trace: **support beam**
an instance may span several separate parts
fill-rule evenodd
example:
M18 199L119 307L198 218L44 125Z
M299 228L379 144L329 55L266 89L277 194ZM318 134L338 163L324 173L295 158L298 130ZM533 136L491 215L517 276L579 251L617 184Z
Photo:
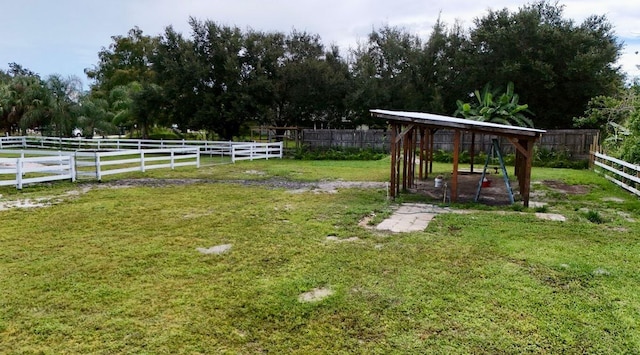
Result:
M470 157L470 173L472 173L474 172L474 168L475 148L475 132L471 132L471 138Z
M525 142L525 146L528 141L528 140L513 138L509 137L508 139L514 146L519 152L528 157L531 153L528 149L527 147L522 145L522 142Z
M409 124L400 134L396 136L395 141L397 142L404 138L405 135L412 130L415 126L414 124Z
M456 202L458 195L458 164L459 160L460 140L460 130L455 130L454 133L453 169L452 175L451 194L451 201Z
M390 184L388 194L389 192L390 197L395 198L396 196L396 177L397 179L396 170L396 154L397 144L395 139L397 135L397 124L391 122L390 126L391 134L391 165L390 180Z
M421 127L419 130L420 139L419 146L419 179L422 180L426 178L426 174L424 174L425 156L425 146L427 142L425 142L425 128Z
M523 201L524 207L529 207L530 192L531 178L531 173L533 156L533 152L534 140L529 140L521 139L520 144L525 148L527 153L524 154L524 158L522 176L523 179L520 191Z
M429 173L433 173L433 164L434 144L434 138L436 130L437 129L430 129L429 132L430 132L430 136L429 140L430 144L429 153Z

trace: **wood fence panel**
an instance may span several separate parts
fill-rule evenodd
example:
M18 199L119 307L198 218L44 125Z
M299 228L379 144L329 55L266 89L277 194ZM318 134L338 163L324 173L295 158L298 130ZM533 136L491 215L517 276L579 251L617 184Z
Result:
M304 146L314 149L345 148L375 149L389 152L390 146L389 141L390 133L382 130L349 130L325 129L319 130L307 129L302 131L302 142ZM589 159L589 146L598 133L598 130L548 130L536 144L537 148L558 152L565 152L577 159ZM453 152L453 130L438 130L434 136L434 149L449 152ZM476 152L486 152L491 147L493 135L476 134L474 147ZM471 132L463 132L461 138L461 151L470 151L472 138ZM504 154L510 154L515 153L514 147L506 139L498 137L502 149Z

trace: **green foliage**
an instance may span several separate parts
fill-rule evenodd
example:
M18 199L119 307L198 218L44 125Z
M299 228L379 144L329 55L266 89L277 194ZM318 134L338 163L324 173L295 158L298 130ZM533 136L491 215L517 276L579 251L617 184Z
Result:
M534 149L534 155L533 166L555 168L584 169L588 169L588 160L580 160L574 159L567 151L557 151L545 149L540 149L536 146ZM434 152L433 158L435 162L446 163L453 163L453 153L440 149ZM476 166L482 166L486 161L486 152L480 152L476 154L474 162ZM459 164L470 164L470 156L469 151L464 150L459 155ZM503 158L506 165L514 165L515 161L515 154L504 154ZM499 166L499 161L497 157L491 157L489 161L489 166Z
M455 101L458 107L454 114L456 116L460 115L467 119L470 119L478 121L495 123L507 125L514 125L522 127L533 127L533 123L530 118L526 117L525 113L532 115L533 113L528 110L528 105L524 104L518 104L519 96L514 93L514 86L513 82L508 82L505 93L492 92L489 83L486 84L481 94L478 90L474 90L474 96L478 102L470 103L464 103L460 100Z
M149 137L151 139L155 139L160 140L158 139L175 140L181 139L184 137L183 136L174 130L169 128L161 127L153 127L150 132Z
M302 160L379 160L387 157L389 155L384 152L371 149L344 148L318 149L300 148L296 150L293 156L295 159Z
M372 119L368 110L377 108L449 114L457 107L462 115L489 121L525 126L534 125L526 114L529 106L540 114L535 120L536 126L547 128L570 127L572 118L583 112L589 99L599 95L613 96L622 85L620 70L615 64L622 47L605 16L591 16L579 25L563 17L563 6L538 0L517 10L491 10L475 19L473 27L467 30L457 23L449 27L438 18L429 37L424 39L406 29L388 26L376 29L344 59L336 46L325 47L319 35L295 30L290 33L253 31L190 18L190 36L183 36L170 26L159 36L147 36L136 26L123 35L113 36L111 44L99 51L97 65L84 71L92 81L91 98L107 100L113 125L131 130L136 126L145 137L150 126L178 124L182 130L205 130L224 139L234 139L250 121L280 127L350 127L360 124L384 127L385 121ZM68 135L76 122L72 107L82 95L59 95L64 80L52 80L47 84L34 73L12 62L7 72L0 71L0 130L14 132L32 127L45 126L57 135ZM488 83L496 87L506 87L505 94L477 93L478 106L455 101L469 96L469 88L477 88ZM596 125L600 118L585 120L584 125ZM93 119L85 116L84 125ZM529 105L518 104L520 98ZM514 84L520 97L513 92Z
M477 87L486 83L501 85L513 80L522 99L539 114L535 121L537 127L550 128L569 128L572 124L572 119L585 110L588 101L594 96L614 94L623 83L619 67L614 65L620 54L622 44L613 31L613 27L605 16L590 16L580 24L563 17L563 6L549 1L537 1L523 6L513 13L507 9L489 10L486 15L475 20L475 27L469 31L469 50L462 53L467 59L470 87Z
M593 210L589 210L583 213L586 219L593 223L598 224L602 224L606 222L606 220L602 217L598 211Z
M573 119L577 127L587 127L600 128L601 136L601 144L607 154L632 163L640 163L640 85L636 84L619 91L615 96L597 96L590 101L588 108L583 115Z

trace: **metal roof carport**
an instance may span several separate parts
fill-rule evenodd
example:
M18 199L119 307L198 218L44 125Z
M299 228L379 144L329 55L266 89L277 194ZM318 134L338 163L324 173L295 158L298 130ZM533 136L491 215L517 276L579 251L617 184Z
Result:
M373 117L384 119L388 122L391 132L391 160L390 197L396 197L400 190L400 177L402 177L402 190L415 186L416 150L419 141L418 153L419 159L418 171L419 179L426 178L431 169L431 164L433 160L433 137L435 132L440 129L449 129L454 131L453 171L451 185L451 199L454 203L458 196L458 166L461 131L505 137L516 149L515 172L519 185L520 193L525 207L529 206L530 182L534 143L547 131L536 129L477 121L466 119L426 113L382 110L373 108L370 112ZM472 142L470 155L474 155Z

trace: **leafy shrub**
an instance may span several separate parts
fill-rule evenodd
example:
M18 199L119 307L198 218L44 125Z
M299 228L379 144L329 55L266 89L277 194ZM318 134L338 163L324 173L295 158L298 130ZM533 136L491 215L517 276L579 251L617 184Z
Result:
M534 147L534 157L533 166L542 167L556 168L587 169L588 167L588 160L580 160L574 159L568 151L557 151L544 148Z
M388 154L378 150L370 149L345 148L331 149L318 149L300 148L295 151L293 157L299 160L379 160L388 156Z
M591 222L597 224L601 224L606 222L605 219L596 211L590 210L584 213L585 217Z
M169 128L159 127L154 127L149 135L150 140L151 139L155 139L160 140L158 139L175 140L182 139L182 137L179 133L174 130Z

